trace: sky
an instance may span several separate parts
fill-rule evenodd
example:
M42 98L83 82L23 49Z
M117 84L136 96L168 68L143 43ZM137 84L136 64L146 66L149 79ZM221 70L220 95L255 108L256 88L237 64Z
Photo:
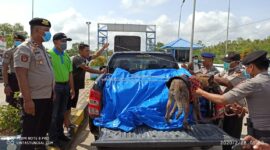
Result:
M157 26L157 42L167 43L173 40L177 39L178 23L179 20L180 6L183 0L34 0L34 17L42 17L51 21L52 25L51 31L53 35L57 32L63 32L74 40L69 44L69 48L73 42L83 42L87 43L87 28L86 21L91 21L90 32L90 41L91 49L97 48L97 23L117 23L140 24L153 24ZM270 36L270 12L269 8L270 4L270 0L231 0L230 22L229 39L233 40L239 37L254 39L263 39ZM207 45L211 45L226 40L226 33L228 6L229 0L197 0L196 6L195 25L195 33L194 38L196 42L200 40ZM24 27L29 34L29 22L32 17L32 0L0 0L0 11L1 9L0 23L21 23ZM183 5L181 22L180 27L180 37L187 40L191 39L192 14L193 8L193 0L186 0ZM113 40L115 35L136 35L141 37L142 45L142 49L145 49L145 33L133 33L111 32L109 34L110 49L113 49ZM53 47L51 40L44 45L47 47Z

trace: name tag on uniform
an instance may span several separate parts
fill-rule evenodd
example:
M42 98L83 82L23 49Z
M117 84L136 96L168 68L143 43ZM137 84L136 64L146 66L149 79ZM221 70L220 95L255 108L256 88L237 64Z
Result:
M40 65L44 64L44 62L43 58L41 54L36 54L35 56L36 64Z

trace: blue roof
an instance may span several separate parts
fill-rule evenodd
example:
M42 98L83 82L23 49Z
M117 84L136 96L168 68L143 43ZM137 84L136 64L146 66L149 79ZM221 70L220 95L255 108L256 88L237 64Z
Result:
M192 44L188 41L180 38L176 40L168 43L161 47L163 49L168 49L183 50L190 50L190 45ZM193 50L203 49L202 48L204 47L198 44L193 44Z

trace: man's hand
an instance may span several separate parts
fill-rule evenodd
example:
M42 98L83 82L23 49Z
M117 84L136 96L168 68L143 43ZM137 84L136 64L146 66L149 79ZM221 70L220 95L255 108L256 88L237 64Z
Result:
M109 47L109 43L105 43L103 46L103 48L104 50L108 48Z
M201 96L203 91L201 88L197 88L195 92L197 95Z
M229 110L231 110L234 114L239 116L240 117L244 116L247 112L245 108L246 107L243 107L240 105L236 103L232 104L230 104L225 107L229 108Z
M229 88L232 88L233 86L228 79L222 77L216 76L214 76L214 81L218 83L220 85L225 86Z
M34 100L24 100L24 104L23 105L25 113L29 114L30 115L35 116L35 105L33 101Z
M109 47L109 43L105 43L101 49L97 51L93 56L92 54L92 59L94 59L100 56L104 51L105 50Z
M71 99L72 101L75 97L75 93L74 89L71 89L70 92Z
M5 94L8 96L10 96L12 91L12 89L8 86L7 85L4 89Z
M214 81L218 83L219 85L222 81L222 78L218 76L214 76Z
M105 68L104 68L100 71L101 73L99 74L103 74L107 73L107 69Z
M184 63L180 66L183 68L188 69L188 66Z
M270 150L270 145L261 141L258 140L251 136L247 136L244 138L244 142L245 141L249 143L249 145L244 145L243 148L245 150L252 150L252 148L255 150Z

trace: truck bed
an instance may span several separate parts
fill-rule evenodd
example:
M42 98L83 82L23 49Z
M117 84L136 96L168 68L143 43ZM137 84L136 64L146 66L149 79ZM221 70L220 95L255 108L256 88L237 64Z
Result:
M215 125L207 124L200 124L196 125L193 125L191 131L178 130L172 131L159 131L146 127L139 127L132 132L125 132L107 129L105 128L101 128L100 138L90 145L100 147L123 148L133 147L140 148L152 148L157 147L161 148L184 147L195 147L210 146L221 145L222 141L234 140L234 138L230 137L223 131Z

